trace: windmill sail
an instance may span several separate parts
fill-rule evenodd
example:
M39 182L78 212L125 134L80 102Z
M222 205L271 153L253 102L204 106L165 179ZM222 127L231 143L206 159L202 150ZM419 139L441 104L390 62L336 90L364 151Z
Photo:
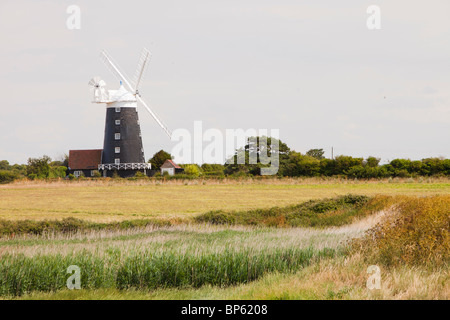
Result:
M137 100L144 106L154 119L170 138L171 138L171 133L161 120L159 118L151 109L143 99L138 95L136 95Z
M113 61L111 57L105 52L107 51L103 51L102 50L101 55L102 60L105 64L110 70L116 78L124 83L128 90L134 93L135 91L128 80L128 79L125 73L121 71Z
M108 95L105 89L106 84L98 75L90 80L88 84L90 88L94 95L93 100L93 102L100 103L106 102L108 99Z
M139 60L135 75L134 76L133 83L135 90L135 94L139 94L140 87L146 72L151 56L150 52L146 49L144 48L141 54L141 56Z
M148 105L137 92L137 88L132 86L130 82L126 76L117 66L113 61L111 57L103 50L101 54L102 59L105 64L111 71L118 80L122 81L125 86L127 90L134 93L138 102L144 106L161 128L164 130L167 135L171 138L171 133L168 129L155 113L151 109ZM135 83L139 86L140 82L141 84L142 75L145 71L145 70L150 54L145 48L141 57L142 62L138 68L137 72L138 76Z

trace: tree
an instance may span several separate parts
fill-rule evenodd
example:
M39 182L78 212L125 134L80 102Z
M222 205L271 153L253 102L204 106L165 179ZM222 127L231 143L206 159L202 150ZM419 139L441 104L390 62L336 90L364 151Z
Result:
M367 158L366 161L367 166L374 168L378 166L381 159L380 158L376 158L371 156Z
M149 161L150 164L151 162L152 168L152 169L157 170L161 169L160 168L166 160L172 160L172 156L167 152L163 150L161 150L156 153L153 156Z
M200 170L198 166L194 164L189 164L191 165L185 165L184 168L184 173L188 175L189 176L196 178L200 176Z
M42 179L49 177L50 169L51 158L45 155L43 157L39 158L29 158L28 160L27 171L27 176L30 177Z
M282 174L289 176L316 176L320 174L320 170L321 166L320 160L314 157L307 155L303 155L297 152L292 152L290 155L288 164L284 168Z
M224 165L220 164L211 164L205 163L201 165L201 170L203 173L204 174L208 176L223 176L224 174Z
M291 152L290 148L280 140L269 137L262 136L258 137L251 137L247 139L247 143L243 148L237 149L233 157L227 161L225 165L224 174L243 175L249 174L254 175L260 175L261 168L270 166L272 164L264 164L260 162L267 156L271 162L273 160L275 155L277 154L280 168L289 160L289 156ZM278 149L272 149L272 142L275 146L278 142ZM243 163L238 164L238 160L242 160ZM277 171L280 175L281 170Z
M10 170L11 167L8 161L6 160L1 160L0 163L0 170Z
M8 170L0 170L0 184L7 183L9 183L19 178L19 176L13 172Z
M322 149L310 149L310 150L306 152L306 155L317 159L319 160L324 159L324 150Z
M346 170L347 172L351 167L356 166L362 166L363 164L363 158L354 158L350 156L347 156L342 155L335 157L334 161L335 163L335 170L332 175L346 174Z

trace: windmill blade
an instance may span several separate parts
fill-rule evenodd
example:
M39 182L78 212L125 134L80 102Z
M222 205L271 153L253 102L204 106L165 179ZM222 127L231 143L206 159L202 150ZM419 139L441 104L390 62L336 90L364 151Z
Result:
M88 84L91 88L101 87L106 86L105 80L104 82L99 76L96 76L90 80Z
M132 92L136 92L135 88L133 88L125 74L119 70L119 69L108 54L104 51L102 51L101 56L102 59L105 64L111 71L117 79L123 81L127 90ZM144 106L158 124L165 132L171 139L171 133L164 124L158 117L150 108L145 101L141 98L139 94L135 94L137 101Z
M98 82L100 78L100 77L97 76L93 78L89 81L88 85L91 87L95 87L95 86Z
M134 93L135 91L124 72L120 71L116 64L114 63L112 59L106 52L107 51L103 51L102 50L101 55L102 60L105 64L110 70L116 78L124 83L128 90Z
M134 76L133 83L135 89L135 93L138 94L139 89L140 91L140 86L142 82L146 72L149 61L151 57L151 54L145 47L142 51L141 56L139 60L137 68Z
M152 116L154 119L170 138L171 138L171 133L165 125L159 118L150 108L144 100L138 95L136 95L137 100L143 105Z

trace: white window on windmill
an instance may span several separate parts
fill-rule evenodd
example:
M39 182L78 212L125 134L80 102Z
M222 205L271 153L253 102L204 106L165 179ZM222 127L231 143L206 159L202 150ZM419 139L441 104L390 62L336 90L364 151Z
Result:
M116 154L120 153L120 147L115 147L115 152Z
M116 107L115 110L115 112L119 113L121 110L121 108L120 107Z
M74 176L78 178L78 177L82 176L83 172L81 171L74 171Z
M140 124L139 119L138 118L137 123L139 126Z
M120 133L115 133L115 140L120 140L121 136Z
M121 121L122 120L115 120L115 125L120 125Z
M115 164L118 164L116 165L120 164L120 158L115 158Z

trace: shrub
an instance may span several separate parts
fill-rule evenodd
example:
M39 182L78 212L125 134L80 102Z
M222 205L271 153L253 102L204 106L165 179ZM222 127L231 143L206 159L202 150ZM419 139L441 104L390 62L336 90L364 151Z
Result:
M49 171L48 178L64 178L66 175L67 167L63 166L57 166L53 167L50 167Z
M197 222L207 222L212 224L221 225L227 224L230 225L234 224L236 219L235 218L232 214L220 210L216 211L211 211L196 217L193 219Z
M14 180L19 178L19 176L15 173L11 171L1 170L0 171L0 184L9 183L14 181Z
M98 178L102 177L101 173L97 170L94 170L93 175L94 178Z
M184 173L189 176L192 177L199 177L201 173L199 167L196 165L186 165L184 168Z
M236 224L249 225L276 226L280 227L287 226L317 227L338 226L350 223L357 217L361 217L372 213L376 210L380 210L385 205L383 197L376 197L372 199L366 196L356 195L347 195L335 198L319 200L312 200L296 205L284 207L275 207L267 209L257 209L245 211L235 211L227 212L222 210L216 211L211 211L193 218L197 222L207 222L213 224Z
M352 249L358 251L364 251L371 261L375 263L379 262L388 265L399 265L406 264L410 265L421 264L426 264L434 266L448 265L450 257L450 195L423 198L402 197L397 199L396 213L386 217L384 221L368 231L364 238L352 241Z
M134 176L134 177L139 178L145 178L147 177L143 172L139 171L137 171Z
M19 220L15 221L0 219L0 236L4 236L24 234L29 234L40 235L47 232L70 233L81 231L105 229L114 230L120 229L137 228L145 227L150 225L162 227L163 226L170 226L172 222L164 220L141 219L118 222L104 223L99 223L91 222L71 217L60 220L45 220L41 221L29 220Z
M114 170L112 177L114 179L120 179L121 177L119 175L117 170Z

